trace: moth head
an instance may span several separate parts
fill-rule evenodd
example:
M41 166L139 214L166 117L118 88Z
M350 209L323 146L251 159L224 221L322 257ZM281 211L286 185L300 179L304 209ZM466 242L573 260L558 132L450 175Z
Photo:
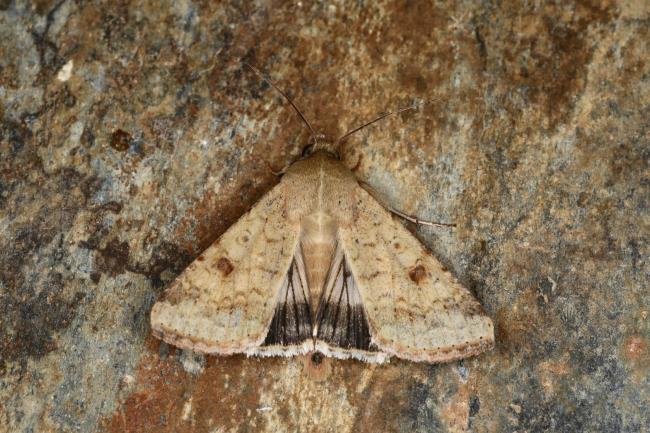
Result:
M309 143L303 148L301 156L302 159L308 158L317 152L322 152L326 153L331 157L337 159L341 159L338 150L338 142L332 139L324 134L320 133L315 135L311 138Z

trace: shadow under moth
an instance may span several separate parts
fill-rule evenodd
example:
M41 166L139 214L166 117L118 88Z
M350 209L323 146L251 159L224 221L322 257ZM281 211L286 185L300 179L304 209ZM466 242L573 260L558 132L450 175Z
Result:
M226 355L239 353L264 356L323 355L344 359L353 358L369 362L384 362L392 356L405 359L432 363L449 361L479 354L494 345L493 324L478 302L411 233L360 184L350 170L330 152L318 150L287 168L279 183L263 197L173 281L151 311L151 326L155 336L174 346L208 354ZM316 137L315 133L298 108L287 98ZM344 137L386 116L386 114L348 133ZM263 77L285 96L271 81Z

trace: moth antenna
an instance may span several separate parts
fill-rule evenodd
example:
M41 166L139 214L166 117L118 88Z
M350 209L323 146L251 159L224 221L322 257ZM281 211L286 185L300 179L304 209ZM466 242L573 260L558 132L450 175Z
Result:
M297 113L302 120L309 129L312 135L315 145L318 145L317 138L317 134L298 107L294 103L285 92L278 87L274 82L255 67L245 62L242 63L247 66L263 80L273 87L277 91L285 98Z
M382 114L376 118L366 123L347 132L336 141L337 146L345 139L351 135L383 119L392 115L399 114L403 112L416 109L425 104L434 100L429 101L425 101L421 103L416 103L409 106L394 111L390 111Z

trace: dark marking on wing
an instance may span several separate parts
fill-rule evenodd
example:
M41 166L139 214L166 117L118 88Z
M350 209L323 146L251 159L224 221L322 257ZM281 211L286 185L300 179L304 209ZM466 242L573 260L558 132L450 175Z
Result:
M280 289L273 317L263 346L278 345L284 346L301 344L307 340L314 339L320 340L332 347L370 351L378 350L371 342L370 328L358 289L340 246L337 246L326 280L325 287L320 299L316 316L312 324L312 309L302 255L300 247L296 252ZM313 330L317 324L317 331Z
M312 338L311 308L308 302L306 282L301 278L301 274L298 268L300 262L294 258L289 269L281 288L278 300L270 326L265 340L263 345L292 345L299 344L308 339ZM301 254L300 250L296 254Z
M337 250L325 286L327 293L323 293L316 319L318 327L317 338L333 346L337 346L346 349L353 349L369 351L375 350L371 345L370 331L367 319L356 284L341 251Z
M416 266L409 271L409 276L411 280L418 284L426 277L426 270L421 264Z
M221 272L224 277L228 276L234 269L234 267L228 258L224 257L220 257L222 258L219 258L216 264L217 269Z

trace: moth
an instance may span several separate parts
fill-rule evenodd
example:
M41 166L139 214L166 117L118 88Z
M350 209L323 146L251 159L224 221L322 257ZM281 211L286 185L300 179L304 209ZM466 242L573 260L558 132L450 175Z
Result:
M393 357L430 363L450 361L476 355L492 347L494 343L493 324L479 303L411 233L359 183L352 172L333 153L320 149L292 164L276 185L175 279L151 311L151 326L155 336L174 346L208 354L229 355L290 356L310 353L315 360L322 356L382 363ZM288 100L316 137L315 133L298 108L274 83L262 76ZM350 134L392 113L388 113L346 134Z

